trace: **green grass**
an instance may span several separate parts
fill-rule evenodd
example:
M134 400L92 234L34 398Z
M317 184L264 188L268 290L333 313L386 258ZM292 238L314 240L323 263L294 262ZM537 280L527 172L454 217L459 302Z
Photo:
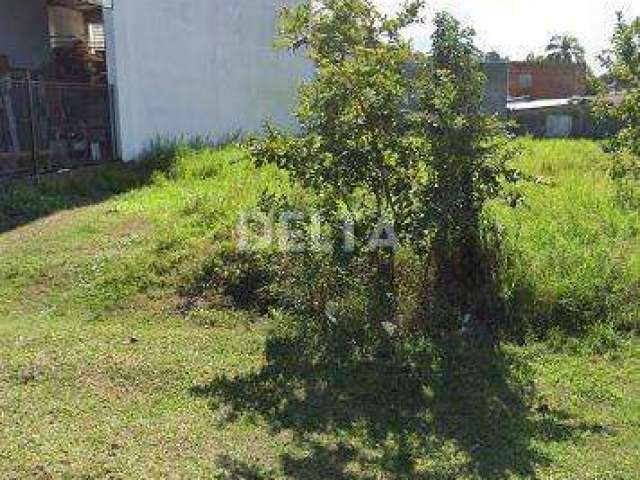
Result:
M583 332L594 324L605 323L624 329L638 331L640 325L640 215L637 209L629 209L619 204L615 185L608 175L609 159L594 142L558 140L522 140L523 155L518 166L527 174L536 179L518 188L524 196L523 204L514 209L501 205L494 206L493 211L505 234L508 247L516 261L511 265L506 279L513 289L511 293L514 306L535 331L554 327L573 332Z
M100 196L77 190L71 197L63 189L22 190L19 197L3 197L4 226L0 235L0 477L5 478L200 478L263 479L483 478L635 479L640 468L640 343L634 339L615 342L615 348L567 348L564 341L501 346L496 352L477 349L443 351L427 359L416 374L391 364L358 364L341 371L317 365L288 368L285 347L265 344L270 323L256 313L189 304L189 289L231 240L238 214L256 206L266 193L294 192L285 175L271 167L256 169L236 147L220 151L180 152L178 161L152 176L120 170L99 174L95 180L105 186ZM526 256L513 278L528 278L528 294L541 294L549 315L560 315L556 300L591 299L602 278L612 278L606 299L638 286L637 213L619 208L611 202L613 187L604 173L606 159L593 142L526 142L525 168L553 186L527 185L525 206L512 210L495 207L509 238ZM627 325L638 312L632 296L618 321ZM19 205L26 199L35 199L35 205Z

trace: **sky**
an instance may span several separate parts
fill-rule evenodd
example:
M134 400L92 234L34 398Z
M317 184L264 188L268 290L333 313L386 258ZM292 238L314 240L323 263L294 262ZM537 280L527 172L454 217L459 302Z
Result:
M577 37L586 50L588 63L597 71L601 71L597 57L600 52L608 47L615 23L615 11L622 10L628 16L640 16L640 0L427 0L426 17L431 21L437 11L445 10L451 13L465 24L474 28L477 34L477 45L485 51L495 50L513 60L524 59L530 51L541 55L553 34L571 34ZM418 49L425 50L429 48L429 39L432 29L428 21L426 24L412 28L408 31ZM391 12L404 2L401 0L374 0L386 12Z

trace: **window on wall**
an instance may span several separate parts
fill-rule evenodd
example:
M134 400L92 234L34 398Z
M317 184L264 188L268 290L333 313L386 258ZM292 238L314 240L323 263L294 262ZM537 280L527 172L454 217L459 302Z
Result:
M88 23L88 36L89 48L92 53L101 52L105 51L105 39L104 28L102 23Z
M561 138L569 137L573 130L573 117L567 114L551 114L547 117L546 124L546 137Z
M519 85L520 89L525 90L531 90L533 86L533 78L531 74L520 74L518 78Z

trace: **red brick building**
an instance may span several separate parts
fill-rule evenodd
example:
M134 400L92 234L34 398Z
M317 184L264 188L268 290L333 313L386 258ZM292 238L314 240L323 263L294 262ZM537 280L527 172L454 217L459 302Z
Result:
M535 62L511 62L509 70L509 96L514 97L528 97L532 99L553 99L568 98L574 96L585 96L587 88L586 66L582 65Z

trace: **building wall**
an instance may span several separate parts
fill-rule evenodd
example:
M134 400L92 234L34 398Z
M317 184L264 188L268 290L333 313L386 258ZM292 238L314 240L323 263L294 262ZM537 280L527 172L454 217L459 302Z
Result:
M279 6L296 0L113 0L113 10L105 11L105 23L110 81L115 87L121 154L126 161L135 158L157 138L210 135L219 139L236 132L247 133L259 130L267 118L277 123L293 126L294 122L290 112L295 104L297 87L303 79L311 74L310 65L301 57L274 49L276 13Z
M584 96L586 92L586 71L584 66L574 65L552 64L533 62L514 62L510 64L509 79L509 94L513 97L523 97L527 96L533 99L546 99L567 98L573 96ZM531 82L529 86L523 85L522 76L529 77Z
M516 121L519 125L521 134L529 134L538 137L556 138L561 137L589 138L594 136L595 132L593 122L591 118L589 105L576 105L551 108L511 112L511 119ZM563 132L562 128L558 129L558 121L562 117L568 117L570 128L568 132Z
M48 52L48 21L46 0L0 0L0 55L8 55L12 67L19 68L28 68L32 69L39 68L46 59Z
M508 70L509 72L508 62L487 62L483 64L483 68L486 79L483 103L483 108L485 112L492 115L497 114L501 116L506 115L507 111L508 93Z
M72 37L83 38L86 36L84 16L81 12L69 8L61 7L51 7L49 10L49 30L51 35L61 37Z

